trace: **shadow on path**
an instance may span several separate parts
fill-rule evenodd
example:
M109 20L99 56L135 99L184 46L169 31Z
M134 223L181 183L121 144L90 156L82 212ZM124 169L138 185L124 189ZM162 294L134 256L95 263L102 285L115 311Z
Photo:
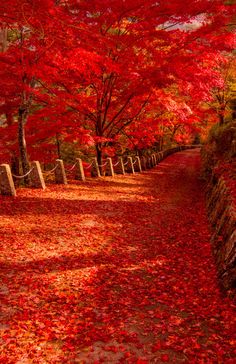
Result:
M152 170L139 175L105 179L67 186L51 186L45 191L22 190L16 200L2 199L0 207L1 213L1 264L0 268L1 286L0 362L9 363L160 363L234 363L234 334L235 314L232 303L220 296L210 246L210 237L205 210L202 184L198 177L199 169L199 153L195 150L178 153L169 157Z

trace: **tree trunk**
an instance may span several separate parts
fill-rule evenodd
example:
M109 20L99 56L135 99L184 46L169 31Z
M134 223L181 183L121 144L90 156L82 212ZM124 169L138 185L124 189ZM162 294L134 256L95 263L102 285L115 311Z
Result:
M97 143L96 146L97 162L98 160L99 169L102 176L102 166L101 168L102 164L102 147L101 143Z
M12 153L10 164L12 173L16 175L19 175L20 173L19 163L19 159L17 155L13 154ZM15 186L17 185L18 187L19 183L19 180L13 177L14 182Z
M59 135L57 132L56 137L56 141L57 149L58 159L61 159L61 147L60 142Z
M7 49L7 34L8 36L7 28L4 28L0 29L0 52L5 52Z
M27 109L23 108L19 108L18 121L18 134L19 152L21 165L23 174L25 174L29 171L30 167L28 157L26 144L25 135L25 129L24 127L27 119L27 115L28 115ZM30 177L26 176L24 179L25 184L28 185L30 184Z
M224 116L221 112L219 115L219 125L223 125L224 123Z

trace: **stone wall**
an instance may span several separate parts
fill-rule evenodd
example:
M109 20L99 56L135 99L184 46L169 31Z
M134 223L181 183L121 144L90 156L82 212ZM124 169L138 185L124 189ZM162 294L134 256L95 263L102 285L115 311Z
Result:
M209 218L212 228L212 247L216 262L220 282L224 290L232 291L232 292L236 290L236 208L234 199L230 189L224 176L213 175L207 186L207 209Z
M219 156L219 150L214 149L214 146L208 144L202 149L203 171L203 175L206 180L206 200L207 210L212 229L212 250L215 257L219 280L221 287L233 296L236 294L236 162L235 153L235 127L230 127L231 135L227 136L231 140L228 152L226 154L228 158ZM218 141L218 146L220 145L220 141Z

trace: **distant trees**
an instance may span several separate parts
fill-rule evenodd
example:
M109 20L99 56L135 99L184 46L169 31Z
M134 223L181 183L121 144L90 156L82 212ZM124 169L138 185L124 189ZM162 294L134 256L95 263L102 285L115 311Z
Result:
M232 113L232 107L233 101L236 96L236 62L234 57L228 57L225 63L221 64L220 68L220 72L222 73L223 82L221 87L215 88L212 91L213 101L211 106L215 111L217 115L219 120L219 124L222 125L225 123L227 116L230 117Z

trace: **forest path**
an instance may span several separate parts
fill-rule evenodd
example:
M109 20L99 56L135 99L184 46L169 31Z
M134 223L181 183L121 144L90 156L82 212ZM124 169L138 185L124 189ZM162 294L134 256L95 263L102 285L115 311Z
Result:
M203 185L199 178L200 163L199 150L187 150L168 157L153 169L140 174L105 178L64 186L50 186L44 191L21 189L16 199L1 197L0 206L1 219L0 266L2 310L0 314L0 363L15 363L19 364L34 363L132 363L136 364L155 363L235 363L235 315L232 302L222 297L218 288L215 268L210 246L210 233L205 208Z

